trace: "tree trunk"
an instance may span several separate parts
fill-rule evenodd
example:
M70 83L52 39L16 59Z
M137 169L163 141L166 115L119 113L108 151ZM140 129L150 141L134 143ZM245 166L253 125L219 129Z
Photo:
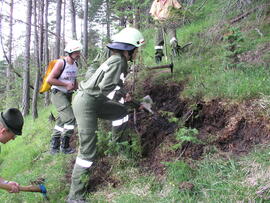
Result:
M71 25L72 35L73 39L77 39L76 28L76 13L74 4L73 0L71 0L69 1L70 5L71 21Z
M56 18L56 36L55 53L54 58L59 58L60 56L60 50L61 28L61 14L62 0L57 0Z
M24 116L29 114L29 110L30 106L29 104L30 92L29 86L30 74L30 51L31 33L31 23L32 5L32 0L28 0L27 2L27 6L26 29L25 51L24 64L23 83L23 87L22 106L22 113Z
M106 38L108 43L110 40L110 17L111 13L110 8L110 1L108 0L106 0L106 25L107 31Z
M84 20L83 31L84 29L83 34L83 53L86 60L87 62L88 54L88 0L84 0Z
M61 51L59 52L61 52L61 56L64 56L65 43L66 39L66 33L65 29L66 31L66 25L65 27L66 23L66 0L63 0L63 6L64 4L63 11L63 22L62 37Z
M137 5L135 2L134 11L135 9L135 13L134 16L135 14L134 19L134 27L138 29L140 29L140 6L138 5L141 5L142 1L141 3L141 0L140 0L136 2L138 3Z
M44 29L43 24L44 18L43 20L44 10L44 0L39 0L39 10L38 14L39 18L39 27L40 25L39 36L37 27L35 27L35 38L36 46L35 44L36 54L36 66L37 64L36 76L35 80L33 96L32 107L32 115L35 120L38 116L37 103L38 98L38 94L40 79L40 70L42 70L43 58L43 37ZM34 23L37 24L37 21ZM37 10L36 7L35 10ZM33 18L36 19L36 18L37 17Z
M49 65L49 50L48 33L48 14L49 0L45 0L45 19L44 26L46 29L45 28L44 48L44 63L42 71L44 74L46 71L46 67L48 63ZM48 106L50 103L50 94L51 93L47 92L46 91L44 100L45 106Z
M12 51L13 43L12 45L13 35L13 15L14 1L12 0L10 2L10 17L9 26L10 30L9 35L9 39L8 43L9 49L9 53L8 57L9 63L6 70L6 76L7 80L6 91L7 95L6 96L8 99L10 95L9 92L11 89L11 77L12 59Z
M38 117L37 106L38 87L39 85L39 77L38 79L39 73L40 60L39 57L39 47L38 40L39 42L37 23L38 14L37 9L37 1L33 1L33 5L34 17L33 16L34 22L34 53L35 59L36 59L34 63L35 63L36 71L35 80L32 103L32 113L33 119L36 119ZM39 17L40 19L40 16Z

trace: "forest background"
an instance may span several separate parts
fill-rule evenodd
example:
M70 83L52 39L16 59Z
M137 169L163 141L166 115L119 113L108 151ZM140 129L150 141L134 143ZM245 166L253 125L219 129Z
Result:
M26 120L23 136L1 147L0 166L0 174L7 179L16 181L23 185L29 185L33 180L44 179L52 202L64 202L68 193L71 171L76 156L57 155L53 157L49 153L50 132L54 124L50 113L56 115L55 110L50 104L49 93L43 94L38 93L39 86L49 60L62 56L65 43L71 38L80 40L84 48L80 62L80 81L98 52L99 53L114 33L126 26L136 27L143 32L146 44L140 51L139 59L133 64L135 68L131 75L131 86L135 84L134 97L139 99L148 94L153 98L155 114L151 116L145 112L134 112L128 142L118 143L110 143L111 133L107 123L102 123L98 132L99 141L98 145L100 158L97 169L90 181L89 200L96 202L256 202L268 202L270 192L269 181L270 99L269 74L270 52L270 8L268 0L179 0L184 9L174 12L180 46L193 42L181 54L179 58L171 58L171 51L167 45L166 56L162 64L174 64L173 74L165 69L149 70L149 66L154 66L154 22L148 14L152 1L130 0L52 1L48 0L28 1L13 0L7 1L1 0L1 9L5 8L5 12L0 12L0 45L3 58L0 62L0 75L1 111L11 106L21 109ZM8 202L43 202L40 194L24 193L13 195L0 191L1 201ZM25 19L17 19L15 13L25 13ZM74 136L73 146L78 146L78 139Z

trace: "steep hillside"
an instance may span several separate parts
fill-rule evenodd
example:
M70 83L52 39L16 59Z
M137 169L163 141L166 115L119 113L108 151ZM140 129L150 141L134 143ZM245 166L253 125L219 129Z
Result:
M135 67L140 71L134 71L130 76L127 88L134 89L133 96L139 100L148 94L153 100L153 114L143 110L130 110L129 129L126 133L127 141L119 143L111 142L110 123L100 122L98 149L99 159L90 172L92 176L89 182L89 202L115 202L120 203L151 202L268 202L270 193L269 180L269 160L270 122L269 118L270 106L269 89L270 35L270 5L268 0L257 1L237 0L228 1L216 0L198 0L185 14L185 21L179 25L177 32L181 45L192 42L179 57L171 59L168 46L168 57L162 64L174 64L173 75L169 69L147 70L147 67L156 65L153 58L154 54L153 35L154 28L150 26L144 32L147 44L141 51L140 59ZM8 179L17 181L24 185L30 184L30 180L44 179L52 202L64 202L67 197L75 155L67 156L62 155L50 156L49 149L50 130L53 125L48 119L50 111L55 112L51 106L49 109L43 109L38 120L34 121L27 117L25 134L10 145L2 147L0 174ZM39 194L27 193L12 195L0 191L1 197L6 202L43 202L42 198ZM78 146L78 139L75 133L73 137L73 147Z

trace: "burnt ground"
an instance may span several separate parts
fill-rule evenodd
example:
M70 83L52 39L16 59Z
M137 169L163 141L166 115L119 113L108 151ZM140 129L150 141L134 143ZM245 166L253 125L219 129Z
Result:
M165 169L161 162L170 161L177 159L192 159L197 160L203 158L205 154L212 152L221 154L240 155L246 154L253 149L254 145L268 143L270 139L270 120L263 114L257 101L248 101L240 104L223 101L219 99L213 100L206 102L198 100L196 101L187 101L179 99L183 88L181 84L170 84L153 86L145 91L145 94L149 94L152 98L155 104L155 109L172 112L176 118L182 119L182 127L195 128L199 131L197 138L202 141L201 144L197 144L189 142L184 143L179 150L174 151L169 147L177 143L174 134L175 130L180 127L174 123L170 122L168 118L165 118L160 115L148 116L143 116L138 119L139 123L138 126L142 141L144 156L145 160L141 162L142 166L147 167L157 175L164 175Z
M181 99L181 92L184 86L180 83L176 83L153 85L147 79L143 87L145 95L150 95L154 102L153 110L154 114L148 113L144 111L138 111L136 114L136 123L133 118L129 121L130 126L141 137L142 151L142 159L139 164L143 169L152 171L158 177L164 177L166 170L162 162L173 161L177 159L188 160L197 160L202 159L206 154L213 153L217 153L222 156L233 155L237 156L246 154L253 149L254 145L268 143L270 139L270 121L265 114L263 114L258 101L249 101L242 103L232 103L218 99L205 102L198 99L191 101ZM120 180L111 176L112 162L110 157L104 157L98 160L95 166L92 167L91 178L89 182L89 191L94 191L100 186L109 184L115 187L120 184ZM181 127L195 128L199 131L197 138L202 142L199 144L189 142L185 142L179 150L172 150L171 146L177 143L174 135L176 130ZM67 178L70 182L71 170L74 163L71 163ZM172 122L170 118L177 118L179 122Z

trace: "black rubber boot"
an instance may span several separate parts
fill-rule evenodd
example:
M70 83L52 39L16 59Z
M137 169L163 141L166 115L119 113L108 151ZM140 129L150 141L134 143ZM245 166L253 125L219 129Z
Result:
M171 45L172 49L172 53L174 57L180 56L182 50L181 46L179 46L177 41L173 41Z
M173 56L175 57L180 56L182 48L181 50L181 47L178 45L172 48Z
M59 150L60 146L60 137L52 137L51 142L51 152L49 153L54 154L59 153L60 149Z
M156 49L155 56L155 60L158 65L162 60L163 55L164 57L163 50L161 49Z
M63 138L62 136L61 145L61 152L65 154L71 154L75 152L75 150L70 147L70 142L69 144L70 138L71 137L65 136Z

